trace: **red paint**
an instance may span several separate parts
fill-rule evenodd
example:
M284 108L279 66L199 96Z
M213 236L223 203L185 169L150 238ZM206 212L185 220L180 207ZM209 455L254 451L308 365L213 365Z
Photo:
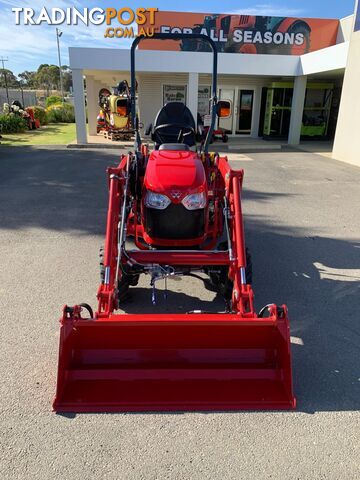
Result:
M113 315L107 319L93 321L75 320L63 322L61 335L63 354L61 358L63 370L59 370L58 391L53 408L59 412L92 412L218 410L293 409L296 403L291 390L290 352L286 334L288 327L287 317L280 319L275 316L267 319L243 319L238 315L222 314L204 315L169 314L165 315Z
M144 183L146 189L159 193L167 193L171 199L171 190L177 190L182 193L179 199L173 199L174 203L180 203L183 198L188 194L195 192L206 191L206 179L203 164L195 152L189 151L163 151L161 150L152 152L149 158Z
M138 210L139 201L132 201L132 211L128 218L127 233L135 236L136 243L142 245L142 250L129 253L120 260L123 265L136 262L148 265L192 266L225 265L229 267L229 277L233 282L232 313L146 314L115 314L118 305L115 281L117 262L117 227L123 196L127 161L131 157L123 157L118 167L108 169L109 185L109 200L105 246L105 264L109 271L109 284L101 284L98 291L98 310L93 319L81 318L81 307L64 308L61 324L57 389L53 407L56 412L183 411L294 409L296 402L292 389L289 321L286 307L270 306L268 318L259 318L254 309L252 286L241 284L240 270L246 263L241 197L243 172L231 170L226 157L214 155L200 156L193 152L151 152L142 186L165 194L175 187L183 194L201 189L207 192L208 198L216 200L214 211L217 217L212 223L207 219L205 234L197 251L187 251L186 241L179 241L180 250L176 251L150 249L151 240L144 233L142 214ZM212 250L223 229L223 200L225 196L228 202L232 257L227 252ZM144 147L142 152L144 163L148 158L148 150ZM171 242L165 241L168 250Z

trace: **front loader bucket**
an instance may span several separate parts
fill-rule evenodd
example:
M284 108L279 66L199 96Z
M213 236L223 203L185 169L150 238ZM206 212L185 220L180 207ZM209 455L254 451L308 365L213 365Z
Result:
M56 412L110 412L133 411L206 411L268 409L290 409L296 407L292 389L288 318L243 319L237 314L163 314L158 315L111 315L108 319L86 320L65 319L61 328L59 367L57 391L53 407Z

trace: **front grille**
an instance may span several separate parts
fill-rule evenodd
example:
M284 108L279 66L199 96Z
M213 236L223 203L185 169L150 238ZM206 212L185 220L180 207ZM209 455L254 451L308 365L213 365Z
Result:
M189 211L181 204L171 204L164 210L160 210L149 208L145 208L145 228L148 235L153 238L175 240L182 240L202 237L204 235L205 225L205 209Z

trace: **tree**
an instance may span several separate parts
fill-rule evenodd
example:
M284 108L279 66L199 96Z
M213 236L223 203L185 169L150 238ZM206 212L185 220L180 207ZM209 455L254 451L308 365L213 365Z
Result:
M39 67L35 77L37 86L44 89L48 92L52 89L59 89L60 79L60 70L58 66L44 64Z
M36 72L29 71L25 71L17 75L23 81L23 85L29 88L35 88L36 86Z
M7 82L7 87L12 87L17 86L18 83L17 78L11 70L5 69L0 68L0 87L4 88L5 87ZM6 77L6 82L5 81L5 75Z
M45 67L49 67L49 64L40 64L38 68L37 72L39 72Z
M72 86L72 72L70 68L68 66L64 65L63 67L62 65L62 70L63 84L64 92L68 92L71 90Z

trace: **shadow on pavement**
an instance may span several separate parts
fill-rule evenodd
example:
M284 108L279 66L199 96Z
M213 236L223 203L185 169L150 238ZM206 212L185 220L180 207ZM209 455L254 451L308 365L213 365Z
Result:
M65 149L37 148L26 147L18 148L14 147L0 150L0 214L1 220L0 229L9 229L14 230L28 228L43 228L55 231L73 231L78 233L104 235L105 229L108 196L106 176L107 167L118 163L119 153L114 151L108 154L102 151L77 151Z
M175 292L176 284L172 281L168 281L167 300L164 296L164 281L159 281L156 290L156 305L153 305L151 299L151 288L130 287L130 296L122 306L123 311L128 314L145 313L186 313L195 310L200 310L204 312L209 312L213 313L225 311L225 303L221 297L213 294L214 300L206 300L180 292ZM201 281L198 280L199 288L204 288ZM186 276L179 284L181 288L181 283L186 282ZM151 277L147 277L149 283Z
M261 222L247 220L247 243L252 250L253 260L255 300L258 307L269 302L286 303L289 309L292 340L294 386L298 401L298 409L308 412L336 410L360 410L360 336L359 313L360 275L360 244L327 238L317 237L304 237L301 231L283 231Z

